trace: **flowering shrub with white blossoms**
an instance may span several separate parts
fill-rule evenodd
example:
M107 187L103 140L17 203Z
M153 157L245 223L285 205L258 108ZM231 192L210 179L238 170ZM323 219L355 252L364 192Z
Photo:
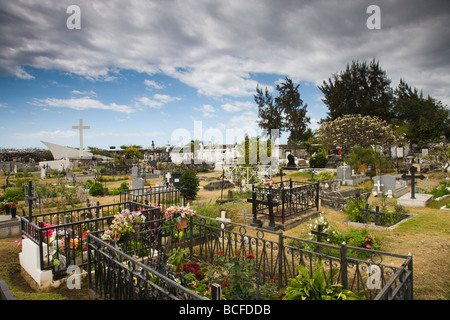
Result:
M323 225L323 227L322 232L328 234L327 239L326 238L324 242L329 243L335 245L341 245L341 243L338 243L341 237L341 236L337 230L329 224L328 220L320 213L320 215L313 223L307 224L307 225L310 230L308 234L310 238L310 240L312 240L316 241L317 236L312 233L311 231L317 231L318 227L318 225Z

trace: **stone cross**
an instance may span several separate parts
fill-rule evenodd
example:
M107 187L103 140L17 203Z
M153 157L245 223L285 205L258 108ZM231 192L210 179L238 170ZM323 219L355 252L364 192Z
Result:
M404 174L402 176L403 179L411 179L411 199L415 199L415 189L416 179L420 179L422 180L426 177L422 175L418 176L415 175L417 171L417 169L415 166L411 166L409 170L411 174L412 175L408 175Z
M83 126L83 119L79 119L79 126L72 126L72 129L79 129L80 145L80 156L82 155L83 151L83 129L90 129L90 126Z

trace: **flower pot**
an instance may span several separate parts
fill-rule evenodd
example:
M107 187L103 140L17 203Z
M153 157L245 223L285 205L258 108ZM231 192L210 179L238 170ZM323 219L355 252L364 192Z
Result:
M175 221L175 223L177 227L179 230L186 229L187 227L187 218L183 218L182 217L181 222L179 222Z

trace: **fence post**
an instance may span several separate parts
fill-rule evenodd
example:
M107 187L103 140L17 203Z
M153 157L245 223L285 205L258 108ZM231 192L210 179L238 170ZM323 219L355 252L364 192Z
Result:
M317 211L319 211L319 198L320 186L320 182L317 182L316 185L316 199L315 199Z
M284 241L283 234L280 230L278 238L278 244L279 248L278 249L278 255L279 255L278 259L279 263L278 270L278 288L281 289L283 285L283 276L284 258L283 260L284 254Z
M189 243L190 258L194 257L193 256L193 220L194 218L191 214L190 219L189 228L189 232L190 232L188 241Z
M348 273L347 269L348 265L347 258L347 247L345 241L340 248L341 268L341 281L343 288L344 289L348 289Z
M218 284L212 284L211 287L211 300L221 300L222 298L222 289L220 285Z

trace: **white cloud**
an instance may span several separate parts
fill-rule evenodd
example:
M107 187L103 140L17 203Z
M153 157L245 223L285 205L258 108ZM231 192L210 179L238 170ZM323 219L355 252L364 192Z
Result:
M87 91L72 90L71 92L72 94L81 95L88 95L92 96L97 97L96 91L95 93L93 90Z
M165 88L165 86L156 82L155 81L146 79L144 82L144 83L148 88L149 90L153 88L156 89L161 89Z
M136 101L136 106L144 106L157 109L161 108L168 103L181 100L181 98L177 97L172 97L167 95L159 94L155 94L152 99L149 98L144 96L135 99Z
M193 107L193 109L197 111L202 112L203 117L211 118L213 117L217 117L216 110L214 107L208 104L205 104L199 107Z
M233 101L233 102L222 104L221 107L224 110L228 112L233 112L246 111L251 110L256 108L256 104L249 101Z
M135 109L127 105L120 105L113 103L107 105L97 100L87 97L83 97L81 98L59 99L55 98L35 99L30 103L37 106L48 107L63 108L67 108L77 110L84 110L95 109L111 111L119 112L129 114L135 112Z
M33 75L24 70L25 66L59 70L80 75L92 80L109 81L117 79L117 70L132 70L150 75L161 73L175 78L196 89L199 94L215 97L248 97L253 94L257 83L251 76L256 73L275 73L319 84L334 73L342 70L353 60L378 59L396 86L400 77L406 78L409 83L449 104L450 69L449 52L450 30L447 26L450 14L449 3L442 1L408 1L407 5L402 1L377 0L381 10L381 30L368 30L366 26L368 1L343 0L336 2L326 0L304 1L269 1L260 0L215 2L213 6L209 1L158 1L138 0L126 3L120 0L98 1L78 0L82 17L81 30L68 30L64 23L67 2L4 1L1 8L6 18L0 20L0 72L13 74L22 79L34 79ZM148 82L148 88L156 88L154 83Z

